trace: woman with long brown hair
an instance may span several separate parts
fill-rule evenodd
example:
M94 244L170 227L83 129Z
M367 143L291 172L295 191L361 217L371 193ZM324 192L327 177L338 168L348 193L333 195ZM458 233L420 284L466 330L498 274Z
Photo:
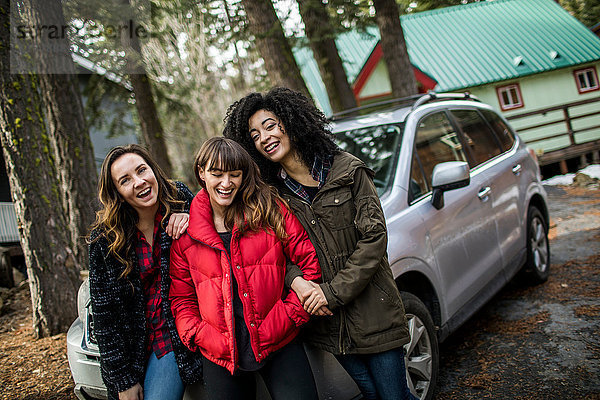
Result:
M89 276L95 336L99 347L102 378L107 388L109 399L130 400L181 400L185 384L197 381L201 376L201 359L182 344L176 330L168 299L169 285L169 251L172 239L180 236L187 227L189 217L187 213L193 195L183 183L170 181L144 148L137 144L114 147L106 157L101 168L98 197L102 205L90 234L90 257Z
M170 297L178 331L184 343L190 350L203 353L203 375L209 399L255 399L255 372L261 375L273 399L317 399L317 392L308 361L302 345L294 340L301 325L310 319L295 293L283 289L287 259L299 266L304 280L313 281L320 278L320 270L315 251L301 225L274 190L260 179L258 167L244 149L232 140L220 137L210 139L203 144L195 160L196 177L202 188L191 203L189 227L186 233L173 243L171 250L171 271L172 283Z

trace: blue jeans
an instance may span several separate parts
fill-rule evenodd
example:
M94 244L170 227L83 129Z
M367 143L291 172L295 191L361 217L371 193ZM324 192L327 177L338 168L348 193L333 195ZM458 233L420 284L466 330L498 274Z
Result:
M143 388L144 388L144 400L181 400L184 392L184 385L180 377L178 368L173 350L159 359L152 353L149 358L147 365L146 370Z
M402 347L380 353L364 354L337 355L336 358L356 383L360 390L365 400L415 400L417 399L410 391L407 384L404 360L404 350Z

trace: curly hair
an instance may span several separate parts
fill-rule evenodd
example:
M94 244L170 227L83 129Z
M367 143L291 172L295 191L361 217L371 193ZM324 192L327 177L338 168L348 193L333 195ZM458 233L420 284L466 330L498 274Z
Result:
M224 216L225 227L231 231L234 225L238 227L239 233L256 232L269 227L282 242L287 238L283 216L281 212L281 207L287 207L286 203L278 194L275 188L264 182L261 178L258 166L243 147L232 139L221 137L213 137L203 143L195 158L194 167L195 176L202 188L206 190L206 184L200 177L200 171L208 172L217 170L225 172L238 170L242 171L242 182L233 202L225 211Z
M98 197L103 207L96 214L96 220L90 230L100 228L104 234L101 234L109 240L109 253L113 254L119 262L126 266L120 278L125 278L133 269L133 264L128 256L134 245L139 217L134 208L122 199L113 181L111 168L114 162L123 155L130 153L140 155L152 170L158 184L158 202L165 208L165 214L162 221L163 225L172 212L183 211L184 202L177 199L177 189L174 183L168 179L166 175L144 147L136 144L130 144L123 146L117 146L109 152L102 163L98 186ZM95 240L100 239L100 235Z
M230 105L224 120L225 124L223 135L241 144L248 152L259 166L263 177L266 181L273 183L280 168L278 164L270 161L263 157L257 150L249 132L249 120L253 114L262 109L273 113L279 118L280 129L288 135L291 143L292 149L296 151L303 163L310 169L316 156L325 157L338 153L339 149L333 141L333 137L329 129L326 117L309 99L302 94L287 88L275 87L265 94L257 93L251 93Z

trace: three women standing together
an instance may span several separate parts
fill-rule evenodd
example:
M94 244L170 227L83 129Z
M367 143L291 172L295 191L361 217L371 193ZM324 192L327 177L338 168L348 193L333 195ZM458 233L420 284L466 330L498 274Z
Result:
M102 168L117 197L104 205L93 233L91 247L90 283L94 315L104 312L104 316L95 320L105 383L115 398L129 399L121 394L143 383L143 399L164 397L150 397L147 380L154 380L150 354L157 337L169 336L184 383L203 378L209 399L254 399L254 372L261 374L273 399L309 399L318 397L306 355L297 336L303 323L301 340L334 354L359 387L365 399L411 399L405 376L403 345L409 341L405 313L386 258L387 237L384 216L372 180L372 172L359 159L338 149L326 127L326 118L301 94L277 87L266 94L252 93L232 105L228 110L224 135L232 140L216 137L205 142L196 158L194 168L202 190L191 200L183 197L178 209L169 202L147 211L135 205L141 201L152 202L142 182L129 198L119 190L119 176L108 156ZM189 228L181 235L187 220L186 214L173 214L165 230L177 237L170 249L170 276L157 275L160 295L140 284L148 257L153 264L168 263L170 239L161 227L173 210L189 212ZM121 349L122 359L112 361L114 337L126 338L129 344ZM137 373L117 384L114 377L121 370L130 370L135 363ZM160 252L143 239L161 231ZM173 327L173 319L177 330L168 329L168 335L159 335L161 326ZM141 243L150 245L145 251L133 252ZM135 210L122 217L114 209ZM168 185L157 193L176 193ZM198 371L198 355L202 355L203 372ZM153 315L164 313L162 326ZM112 290L119 293L118 300L112 299ZM170 297L163 289L170 284ZM128 233L115 236L115 230Z

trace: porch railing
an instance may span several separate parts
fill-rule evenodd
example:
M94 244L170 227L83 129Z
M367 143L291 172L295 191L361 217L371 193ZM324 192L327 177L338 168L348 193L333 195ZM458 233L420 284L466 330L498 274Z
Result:
M538 143L554 139L568 139L568 144L561 148L548 151L542 151L538 157L541 165L551 164L588 153L600 150L600 124L596 124L600 121L600 97L588 99L518 114L514 114L506 117L514 125L521 125L516 128L520 136L529 144ZM559 129L559 133L538 134L530 140L526 138L527 134L541 128L548 128L553 131ZM527 121L535 120L550 113L556 113L556 111L563 111L559 116L554 116L548 121L541 122L535 121L529 125ZM576 134L597 130L597 134L593 134L585 140L577 140ZM574 128L574 121L586 121L593 124ZM583 107L584 112L580 113Z

